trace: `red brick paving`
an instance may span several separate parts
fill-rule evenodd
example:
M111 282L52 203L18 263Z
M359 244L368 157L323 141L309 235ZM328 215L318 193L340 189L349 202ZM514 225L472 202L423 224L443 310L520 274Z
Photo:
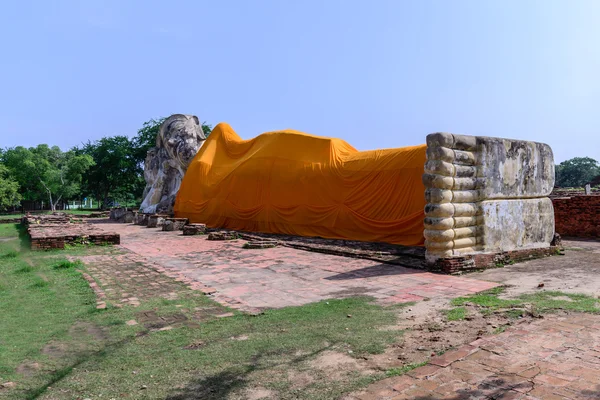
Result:
M600 399L600 316L587 314L573 314L566 316L552 316L530 323L523 323L501 334L483 338L472 343L432 359L428 365L416 369L403 376L386 379L368 387L365 392L346 398L363 400L374 399L452 400L467 399L520 399L524 400L581 399Z
M439 275L366 260L347 258L286 248L252 250L242 249L243 241L211 242L200 236L184 237L178 232L165 232L133 225L112 224L107 227L121 233L122 245L104 254L83 257L89 272L99 284L99 289L107 300L135 305L148 298L159 296L175 299L181 293L196 289L213 296L222 304L248 310L258 307L279 307L302 304L323 299L359 294L372 296L387 304L428 298L450 298L494 287L493 283L460 277ZM362 393L345 397L349 399L482 400L516 399L527 400L543 399L600 399L600 315L574 314L566 316L552 316L530 323L522 323L499 335L486 337L432 359L428 365L416 369L403 376L386 379L370 386Z
M190 292L190 288L180 282L164 275L160 266L154 264L134 253L123 249L108 251L104 254L70 257L82 260L86 265L86 269L89 274L83 274L98 297L98 306L106 306L105 299L118 307L122 305L139 305L142 300L148 300L152 298L161 297L168 299L177 299L180 292Z
M117 285L130 282L145 286L153 285L150 295L157 289L164 291L165 280L161 281L158 274L163 274L191 287L209 293L222 304L249 311L265 308L276 308L301 305L325 299L362 295L372 296L382 303L396 303L421 300L425 298L451 298L493 288L498 284L468 278L435 274L419 270L362 259L357 259L281 247L266 249L243 249L244 240L226 241L208 241L205 236L183 236L179 231L167 232L137 225L116 223L112 224L98 224L101 228L118 232L121 236L121 248L128 250L126 255L113 256L113 265L120 266L128 271L102 273L103 266L93 275L101 280L100 285ZM146 283L149 277L156 277L156 283ZM105 258L100 264L108 263ZM95 263L88 259L86 263Z

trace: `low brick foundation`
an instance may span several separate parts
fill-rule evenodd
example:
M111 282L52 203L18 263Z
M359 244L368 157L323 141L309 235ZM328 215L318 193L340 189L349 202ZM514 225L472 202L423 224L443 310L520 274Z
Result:
M31 238L30 243L31 241L31 250L41 250L60 249L64 249L65 242L63 237L39 237L37 238Z
M116 233L106 232L93 225L86 222L73 223L68 217L66 218L62 215L34 216L28 215L23 218L22 223L27 227L27 231L30 238L31 248L33 250L64 249L66 244L80 244L111 245L120 244L120 235Z
M596 237L600 237L600 196L596 195L580 195L576 196L556 198L552 199L554 208L556 232L563 236L580 237L589 238Z
M31 239L31 250L64 249L66 244L83 244L106 245L116 245L120 244L120 236L117 234L96 234L87 236L83 235L75 235L52 237L45 236L37 237Z
M513 263L526 261L532 259L545 257L557 254L560 249L558 246L551 246L547 248L526 249L497 253L485 253L461 256L438 259L434 265L430 266L430 270L451 274L504 266Z

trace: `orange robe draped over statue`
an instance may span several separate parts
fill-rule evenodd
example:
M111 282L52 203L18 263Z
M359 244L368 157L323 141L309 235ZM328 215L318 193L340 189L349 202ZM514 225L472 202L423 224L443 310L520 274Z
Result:
M187 169L177 196L175 207L176 217L189 218L190 222L226 229L352 240L385 242L404 245L422 245L425 200L422 179L426 157L426 145L359 152L343 140L315 136L291 130L264 133L251 140L242 140L228 124L220 123L213 130Z

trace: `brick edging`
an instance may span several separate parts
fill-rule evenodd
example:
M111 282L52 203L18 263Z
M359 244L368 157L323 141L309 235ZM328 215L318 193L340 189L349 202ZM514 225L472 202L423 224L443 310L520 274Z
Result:
M560 246L551 246L546 248L524 249L494 253L483 253L438 259L435 264L430 267L431 270L441 272L453 274L503 266L518 262L555 255L560 251Z
M106 301L106 294L94 279L88 274L80 270L78 270L82 275L96 295L96 309L106 309L107 306Z

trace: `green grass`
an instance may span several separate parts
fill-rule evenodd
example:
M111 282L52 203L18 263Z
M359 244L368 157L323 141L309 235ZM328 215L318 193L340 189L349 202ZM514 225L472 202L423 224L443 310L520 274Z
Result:
M56 212L64 213L68 214L77 215L85 215L89 214L93 212L99 212L103 210L96 209L76 209L72 210L57 210ZM12 214L8 214L0 215L0 220L7 219L21 218L25 214L21 213L16 213ZM53 211L44 211L42 212L33 212L33 214L51 214Z
M21 218L23 214L19 213L15 213L17 214L10 214L0 215L0 220L9 219Z
M541 313L550 312L558 310L565 310L592 313L600 313L600 300L594 297L583 294L573 294L556 291L541 291L536 293L523 295L518 298L524 302L532 304L537 312Z
M55 262L52 266L52 268L56 270L65 269L79 268L83 267L83 264L78 260L74 262L67 260L61 260L57 262Z
M362 373L354 367L321 366L322 358L333 352L349 358L382 352L401 335L402 331L386 329L397 322L397 309L375 305L370 298L363 297L324 301L303 306L269 310L257 317L236 312L233 317L208 319L195 327L180 326L168 331L147 331L142 324L130 326L124 322L137 318L140 311L154 311L160 316L181 312L190 320L195 308L216 306L207 296L190 295L174 300L156 299L142 303L139 308L127 307L96 310L94 294L78 270L86 268L83 264L65 260L65 255L118 251L110 247L41 252L31 252L20 245L18 226L0 227L0 233L11 240L0 241L0 254L11 254L0 259L0 380L17 382L17 389L0 393L10 399L57 398L121 398L123 393L133 398L181 398L225 399L231 396L244 399L246 388L261 387L275 391L280 398L334 399L384 377L384 373ZM300 386L291 378L292 374L307 374L311 379ZM52 353L48 348L62 348L58 355ZM101 333L97 335L89 332L90 327ZM194 350L186 348L193 344L198 344Z
M4 237L12 227L13 240L0 242L0 253L12 255L8 257L0 257L0 287L5 289L0 291L0 314L2 318L0 330L0 376L6 381L17 381L22 378L16 372L16 368L24 362L32 362L45 359L40 350L48 342L65 338L70 328L78 319L86 317L95 310L95 299L82 275L75 271L55 271L50 268L51 259L30 253L20 253L17 226L0 226ZM44 381L33 379L32 384ZM49 367L55 364L49 361Z
M409 364L401 367L395 368L390 369L386 371L386 377L400 376L405 374L419 367L423 366L427 364L427 362L421 362L423 363L419 363Z
M18 233L19 225L17 224L0 224L0 238L14 238ZM4 247L0 247L0 253L2 253L15 249L7 249L6 246L2 246Z
M501 299L497 296L505 289L501 287L498 287L493 289L469 296L456 298L451 301L452 306L463 306L468 303L474 304L482 307L491 308L489 309L507 308L512 306L521 304L521 302L517 300L509 300Z
M444 310L444 314L445 314L448 321L455 321L464 320L467 315L467 311L466 308L462 307L458 307L448 310Z
M473 304L481 307L480 311L484 314L488 314L499 309L505 309L504 314L511 318L517 318L523 315L526 307L529 306L534 313L548 313L563 310L592 313L600 313L600 299L584 294L573 294L556 291L547 291L543 290L530 294L523 294L514 299L503 299L498 297L505 289L501 287L470 296L457 298L452 300L451 304L455 306L463 306L467 304Z
M496 328L493 333L495 334L499 334L505 332L507 328L507 326L505 325L503 325Z
M0 256L2 258L15 258L18 256L18 252L15 250L9 250L1 255Z

